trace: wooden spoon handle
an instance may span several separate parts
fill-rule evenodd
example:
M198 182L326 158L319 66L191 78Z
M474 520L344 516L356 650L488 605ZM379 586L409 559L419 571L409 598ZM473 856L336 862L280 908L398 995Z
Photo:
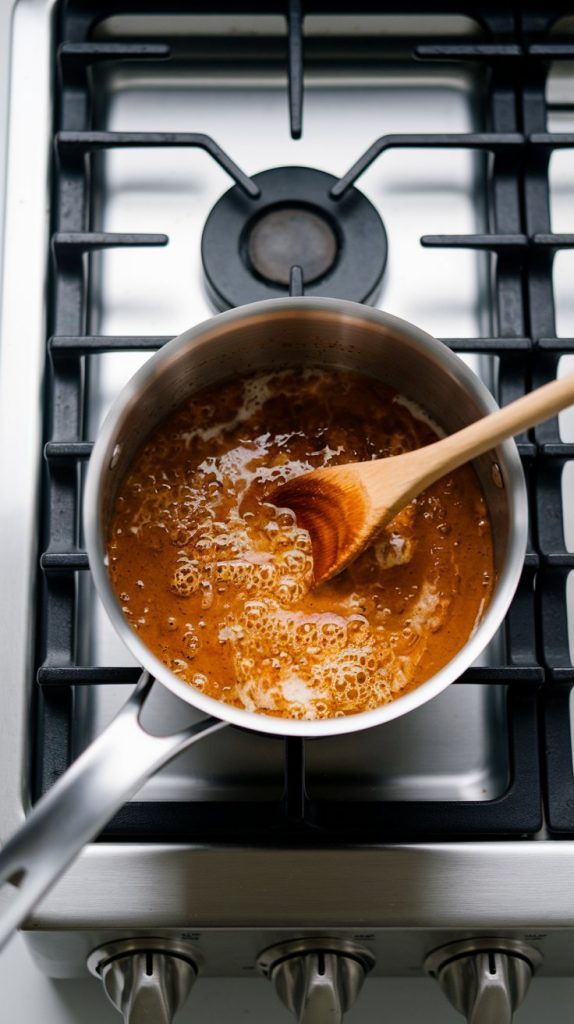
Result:
M545 385L497 411L480 419L457 432L432 445L432 467L429 463L429 479L425 487L450 471L490 450L500 442L521 432L555 415L563 409L574 403L574 372L565 377Z

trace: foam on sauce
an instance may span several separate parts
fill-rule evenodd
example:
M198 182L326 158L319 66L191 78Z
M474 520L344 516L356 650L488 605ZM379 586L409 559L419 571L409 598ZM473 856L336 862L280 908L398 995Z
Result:
M312 591L312 553L308 532L299 528L292 512L266 503L266 495L278 484L315 467L398 454L434 441L438 430L420 409L377 381L345 370L305 369L254 375L201 391L157 427L144 444L118 491L108 537L109 571L125 617L153 652L176 674L205 694L249 711L301 719L321 719L374 709L423 682L453 657L468 639L488 604L494 583L491 529L481 488L472 467L464 467L435 484L394 518L371 547L335 579Z

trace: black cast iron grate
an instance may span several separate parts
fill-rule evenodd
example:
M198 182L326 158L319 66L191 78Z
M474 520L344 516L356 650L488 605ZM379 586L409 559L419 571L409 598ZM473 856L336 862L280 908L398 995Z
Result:
M506 686L511 777L503 796L488 802L347 802L310 800L305 789L304 741L286 740L283 799L273 802L129 803L109 824L101 838L287 843L380 842L392 839L498 838L536 834L541 826L544 799L548 826L555 834L574 834L574 779L567 708L574 672L569 655L565 597L566 580L574 558L565 548L561 494L562 467L574 456L574 446L561 442L556 420L521 438L519 446L529 484L532 535L519 589L505 622L507 661L493 668L471 668L457 683ZM60 7L53 201L50 368L46 385L47 426L43 574L38 623L39 661L36 709L36 796L45 791L70 763L73 695L80 687L135 682L138 671L104 666L79 667L75 658L78 575L88 569L85 553L79 549L80 462L88 458L91 446L84 438L85 401L84 356L109 351L153 351L169 339L161 337L95 337L87 334L88 283L84 255L99 248L167 244L163 235L93 233L89 230L90 154L104 147L201 146L224 167L247 196L257 194L256 186L210 138L199 134L91 132L91 70L97 62L170 60L169 47L128 41L112 44L91 42L91 29L104 15L154 10L149 0L115 0L113 7L70 0ZM332 197L342 196L368 165L391 148L461 147L486 151L492 155L488 190L489 232L481 235L424 237L423 245L485 249L496 256L493 293L496 338L444 339L456 351L495 354L499 357L499 402L505 403L554 377L560 355L574 351L574 339L555 338L552 268L555 251L574 247L574 236L551 234L547 174L550 155L557 147L574 147L574 136L546 132L545 81L550 61L574 59L574 44L549 40L549 30L560 14L511 14L489 3L465 11L484 28L484 43L419 44L412 39L412 60L447 62L474 61L488 69L483 132L465 135L392 135L377 140L332 189ZM283 13L288 26L289 111L293 138L301 136L303 120L303 15L346 12L343 3L285 3L250 3L248 12ZM394 5L363 3L353 13L397 13ZM161 13L187 12L184 0L168 0ZM301 291L301 272L292 268L291 291ZM241 4L220 3L217 11L241 13ZM459 4L442 3L440 11L461 13ZM408 12L428 12L427 5L412 2ZM539 744L538 721L542 723L544 745Z

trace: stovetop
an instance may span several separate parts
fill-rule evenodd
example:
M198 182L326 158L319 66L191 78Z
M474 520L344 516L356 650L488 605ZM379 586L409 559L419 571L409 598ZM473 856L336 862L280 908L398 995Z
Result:
M290 138L284 52L269 53L269 38L256 57L249 36L237 37L234 52L228 52L226 36L205 45L220 56L178 64L110 66L100 81L97 128L107 131L199 132L209 134L254 178L269 167L310 166L340 177L373 140L373 124L379 133L440 131L446 121L453 132L471 132L479 126L471 74L456 68L437 74L425 66L383 68L376 59L377 43L359 36L356 52L323 53L321 36L315 38L317 53L306 57L303 138ZM99 228L109 231L163 231L171 240L166 248L106 252L99 260L100 283L92 309L94 334L174 333L213 314L215 306L206 287L201 258L201 235L211 210L232 183L222 169L201 151L165 149L142 152L118 149L107 153L98 168ZM306 744L306 788L311 800L487 800L502 795L509 781L504 697L498 688L458 687L413 716L358 738ZM487 325L486 266L483 254L436 253L420 247L419 234L445 230L473 232L484 227L483 211L476 210L473 198L484 175L481 158L470 152L434 152L422 165L416 154L397 150L362 176L359 189L381 213L390 240L388 262L376 304L445 335L479 335ZM137 800L280 800L285 780L285 754L283 742L235 732L181 758L144 787ZM145 355L116 353L99 356L92 379L89 436L93 438L108 402ZM90 647L85 656L89 664L126 664L126 653L113 634L105 613L94 600L91 611ZM123 692L107 687L95 691L88 731L99 727L123 698ZM166 723L181 711L165 698ZM230 259L240 261L230 239L222 240ZM456 303L452 303L450 283L456 273L458 283ZM268 29L282 28L281 16L271 19ZM454 733L446 730L447 720L459 723ZM354 258L368 258L361 248ZM492 368L483 360L486 376Z
M367 18L347 43L345 18L338 29L342 36L321 36L321 18L307 23L302 138L292 139L286 91L286 54L271 34L283 25L280 15L263 23L234 19L224 35L222 19L188 23L186 42L169 34L180 25L153 27L170 53L110 51L130 31L131 46L152 45L151 26L103 21L87 51L67 43L60 55L63 88L56 144L60 160L58 188L67 200L59 212L52 349L57 391L60 366L76 375L70 400L62 423L56 406L51 436L52 514L62 529L61 487L68 491L68 515L78 498L74 450L64 465L60 442L94 438L110 401L148 353L123 350L122 338L169 336L213 314L227 296L251 298L287 294L286 284L249 281L230 222L258 202L229 176L205 150L188 145L196 135L210 137L262 189L269 167L305 166L340 179L378 137L390 137L394 146L362 174L356 186L381 215L388 238L388 257L376 303L446 338L487 337L493 329L487 255L482 251L420 246L421 235L484 233L488 226L486 205L488 146L517 146L485 134L484 75L467 63L444 66L410 59L408 37L395 41L396 54L380 60L390 42L374 34ZM104 835L239 838L256 843L270 826L286 840L320 842L320 823L357 841L396 835L536 832L540 824L538 786L529 785L537 771L533 691L522 695L525 706L507 717L508 697L495 676L484 671L407 718L361 736L304 745L232 731L183 756L144 787L131 808L116 819ZM40 761L40 786L65 764L65 749L79 749L106 723L125 697L125 688L111 684L86 684L67 721L55 724L46 685L41 731L60 728L60 762ZM82 623L75 664L112 667L132 665L85 577L81 579L77 598L70 595ZM74 350L57 338L84 330L100 338L115 338L113 351L87 355L85 409L78 402L82 341ZM78 118L77 102L67 107L66 73L76 82L88 67L94 79L94 108L90 121ZM61 536L46 545L48 607L63 588ZM155 727L172 729L181 716L180 703L163 693L156 696ZM484 666L508 668L516 638L500 637L486 654ZM497 368L491 350L464 356L492 387ZM213 212L224 193L232 198L223 213L221 238L212 239ZM81 291L81 253L93 247L89 291ZM308 284L310 293L338 294L336 282L328 276ZM54 680L49 626L44 637L49 665L39 678ZM533 648L525 653L531 682L541 678ZM451 137L448 150L427 144L447 126ZM78 295L74 306L62 278L75 272ZM89 226L96 235L79 242L69 235ZM364 243L352 256L353 263L370 259ZM458 148L458 136L476 136L476 145ZM248 29L263 32L257 55ZM233 260L243 272L243 281L232 280ZM405 148L423 132L423 148ZM73 400L78 403L75 425L68 414ZM161 127L163 147L150 135ZM296 172L285 170L287 190ZM354 297L349 273L342 281ZM69 587L75 566L67 564ZM524 761L518 773L514 754ZM77 135L88 127L97 134ZM79 167L87 178L78 184Z
M571 223L574 113L573 24L549 35L550 17L485 12L480 18L372 15L370 5L351 17L340 4L307 6L302 77L296 4L291 6L290 37L282 5L267 4L265 16L246 15L233 3L217 14L184 15L175 1L164 14L116 3L113 15L72 2L52 8L38 0L20 0L15 13L10 150L0 366L0 463L3 479L14 481L1 511L2 604L8 713L0 728L10 786L5 815L7 833L117 710L139 673L110 627L91 586L79 525L83 467L108 405L142 360L170 337L215 313L225 299L204 281L201 237L210 212L234 183L276 167L311 167L340 179L354 166L354 186L374 205L386 229L388 253L380 289L371 301L440 337L471 364L503 404L572 364ZM143 788L72 868L34 918L35 928L142 925L136 894L145 887L147 920L167 929L184 922L302 928L357 923L452 929L471 918L479 927L564 924L563 892L574 829L574 780L569 709L573 677L566 595L573 590L574 534L560 499L572 500L574 416L566 414L518 441L530 489L531 535L523 577L507 621L483 659L439 698L403 719L361 735L323 741L282 741L228 729L178 759ZM168 729L194 715L164 691L154 697L153 726ZM518 865L547 889L543 907L513 889ZM170 886L169 876L191 879L184 902ZM297 896L282 884L286 868L301 883ZM468 878L488 879L488 899ZM233 161L223 167L211 140ZM422 871L426 893L412 900ZM308 288L330 294L321 278ZM202 892L192 882L201 864ZM329 898L316 887L327 876ZM259 876L257 902L248 894Z

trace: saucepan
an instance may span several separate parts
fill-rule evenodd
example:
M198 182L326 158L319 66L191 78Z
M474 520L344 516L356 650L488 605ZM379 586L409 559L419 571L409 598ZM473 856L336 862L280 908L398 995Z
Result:
M186 684L154 656L127 623L111 585L106 566L106 531L117 488L143 440L157 423L198 390L252 371L304 366L345 367L380 379L423 407L449 433L496 409L491 393L459 357L423 331L391 315L350 302L325 298L304 297L269 300L228 311L180 335L147 361L124 388L107 417L91 456L85 489L84 526L89 562L97 592L118 634L144 669L137 687L115 719L31 811L25 824L0 853L0 885L11 893L0 923L0 946L29 913L80 850L154 772L199 739L230 725L277 736L323 737L340 735L378 726L421 706L444 690L474 662L499 628L520 578L526 545L527 503L524 477L514 441L507 441L475 462L493 525L496 583L490 605L471 637L451 661L419 687L379 709L346 717L315 721L290 720L249 712L218 702ZM141 724L141 712L155 680L181 699L207 715L203 720L170 736L151 735Z

